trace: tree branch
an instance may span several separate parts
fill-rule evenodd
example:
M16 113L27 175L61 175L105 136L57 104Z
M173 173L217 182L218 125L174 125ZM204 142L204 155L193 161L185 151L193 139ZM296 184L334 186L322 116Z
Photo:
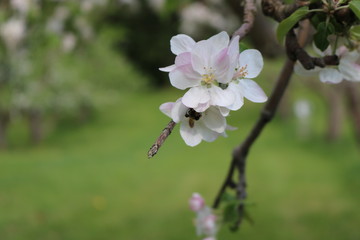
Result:
M244 201L247 197L246 186L247 188L246 173L246 159L251 147L255 141L260 135L267 123L271 121L274 116L287 87L293 73L293 69L295 61L289 59L285 62L276 84L271 94L267 103L263 109L258 120L245 140L238 147L234 149L232 156L232 160L226 177L214 201L213 208L218 208L221 201L221 198L226 189L233 186L233 177L236 169L239 174L236 188L237 198L241 201L238 208L239 214L237 225L241 224L244 214L245 208ZM302 46L306 41L308 29L308 22L300 32L299 35L300 46ZM288 34L287 41L292 44L291 41L299 41Z
M153 145L152 145L147 154L149 159L150 158L151 158L157 153L159 149L163 144L167 137L169 136L176 125L176 123L175 122L171 120L168 124L163 130L162 132Z
M243 23L238 30L237 30L233 33L232 37L239 36L241 40L245 35L249 34L248 33L251 29L254 23L256 11L257 11L256 7L255 2L254 0L245 0L244 11Z

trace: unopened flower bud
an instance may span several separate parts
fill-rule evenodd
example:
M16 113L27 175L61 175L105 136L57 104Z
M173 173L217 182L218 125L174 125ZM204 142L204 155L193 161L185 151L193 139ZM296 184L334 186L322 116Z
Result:
M200 194L196 193L193 193L193 194L190 200L189 201L189 205L191 209L192 210L196 212L200 210L205 206L205 202L203 198L202 198Z

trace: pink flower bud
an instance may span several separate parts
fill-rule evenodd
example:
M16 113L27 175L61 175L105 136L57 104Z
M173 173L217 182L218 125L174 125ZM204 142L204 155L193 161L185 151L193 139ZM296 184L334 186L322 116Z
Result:
M189 201L190 208L191 210L196 212L202 209L205 205L204 199L202 198L200 194L196 193L193 193L193 194L190 200Z

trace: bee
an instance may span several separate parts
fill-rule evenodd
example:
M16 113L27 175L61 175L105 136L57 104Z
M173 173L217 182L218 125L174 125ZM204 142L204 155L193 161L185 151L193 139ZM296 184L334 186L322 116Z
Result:
M193 128L195 123L195 121L199 120L201 118L202 114L197 112L192 108L189 108L186 113L185 116L185 117L189 118L189 124L190 128Z

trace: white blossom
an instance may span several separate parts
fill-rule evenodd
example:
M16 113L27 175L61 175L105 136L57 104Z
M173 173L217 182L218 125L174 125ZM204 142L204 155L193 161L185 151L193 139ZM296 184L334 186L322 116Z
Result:
M234 37L230 43L227 32L222 32L206 40L200 41L195 43L190 37L183 35L174 37L171 41L171 49L173 53L177 55L175 60L175 64L166 68L161 68L160 70L169 72L169 76L171 84L178 89L185 89L190 88L185 94L182 99L183 104L192 109L198 112L202 112L211 106L227 107L233 104L235 100L234 92L220 86L223 84L227 84L232 80L237 63L237 59L239 55L239 37Z
M360 66L357 62L360 58L360 53L356 50L350 51L345 47L343 46L337 49L336 54L339 58L339 65L335 66L326 66L325 68L321 68L316 66L314 69L308 70L304 69L302 65L298 61L294 68L295 72L300 75L307 76L318 75L321 82L335 84L342 82L344 80L359 82L360 80ZM320 52L320 56L331 55L331 49L330 47L323 52ZM319 50L316 51L319 52Z
M0 34L8 48L14 50L23 39L25 36L25 29L26 31L24 19L23 20L19 18L11 18L0 26Z
M250 79L257 77L261 71L263 67L263 59L261 53L257 50L253 49L249 49L240 53L239 58L238 64L233 78L234 80L229 84L228 89L232 91L236 97L234 103L230 106L227 107L231 110L237 110L241 108L244 102L244 97L253 102L260 103L267 101L267 97L262 89L256 82Z
M196 110L186 107L182 102L181 98L175 102L171 102L165 103L160 106L160 110L166 115L173 119L173 121L177 123L181 123L180 128L180 134L183 139L187 145L191 146L195 146L199 144L202 140L209 142L216 140L219 135L225 136L225 131L227 128L226 120L224 116L220 112L219 108L213 106L209 108L205 111L200 113L195 111Z

